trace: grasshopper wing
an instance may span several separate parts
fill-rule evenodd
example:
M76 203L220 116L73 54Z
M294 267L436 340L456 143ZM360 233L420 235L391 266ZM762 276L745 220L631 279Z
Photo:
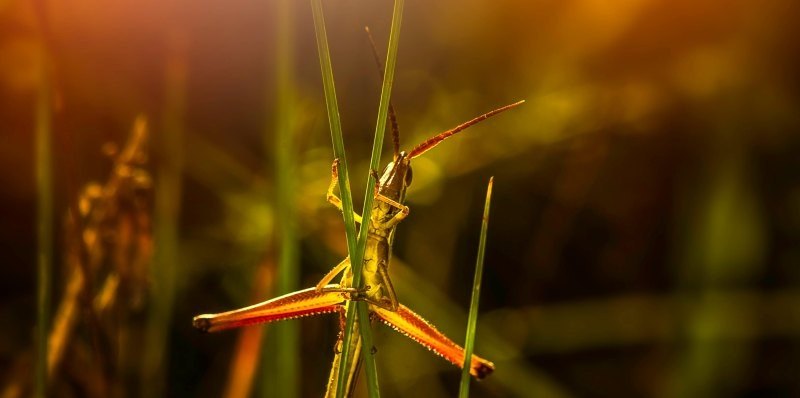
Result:
M217 314L205 314L194 317L193 322L194 327L204 332L212 332L249 325L256 324L333 312L341 308L344 301L341 293L335 292L316 292L315 288L310 288L291 293L254 305L235 310ZM328 287L338 287L338 285L328 285Z
M384 323L459 367L463 366L464 358L464 349L448 338L427 321L400 303L398 310L394 312L375 306L371 308L375 315ZM472 355L471 362L470 374L478 379L482 379L490 374L494 369L494 364L476 355Z

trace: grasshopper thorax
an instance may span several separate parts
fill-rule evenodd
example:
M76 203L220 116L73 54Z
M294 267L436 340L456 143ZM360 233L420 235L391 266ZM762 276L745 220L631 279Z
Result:
M404 151L400 151L395 157L394 160L387 165L380 179L380 185L379 192L383 195L398 202L402 202L405 196L405 192L407 188L411 183L412 179L412 172L410 164L411 159Z

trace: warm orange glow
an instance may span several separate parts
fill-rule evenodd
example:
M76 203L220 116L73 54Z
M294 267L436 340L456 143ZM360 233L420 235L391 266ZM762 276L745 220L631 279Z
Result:
M464 362L464 351L462 347L456 344L427 321L406 307L402 303L396 312L372 306L371 310L378 316L380 320L400 333L413 340L457 366L461 367ZM478 379L482 379L494 371L494 364L478 356L472 354L470 374Z
M338 310L344 300L341 293L330 292L326 293L317 293L314 288L307 289L287 294L258 304L227 312L215 314L205 314L194 317L193 322L194 327L205 332L213 332L233 328L301 317L334 312Z

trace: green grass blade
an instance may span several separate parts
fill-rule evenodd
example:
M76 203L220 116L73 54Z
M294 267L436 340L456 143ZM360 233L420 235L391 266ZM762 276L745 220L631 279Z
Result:
M343 215L348 248L348 253L356 252L356 234L355 221L353 215L353 204L348 172L347 161L345 154L342 130L334 82L333 73L321 0L311 0L317 45L320 61L325 99L333 146L334 156L339 162L338 182L340 189L340 196L343 208Z
M378 171L383 146L384 134L386 127L389 106L399 43L399 36L401 25L404 0L395 0L394 4L388 51L386 60L375 132L375 136L370 161L370 169ZM368 219L367 215L372 206L374 198L373 188L376 182L373 175L371 173L368 177L363 209L364 219ZM359 241L359 247L362 253L366 244L367 232L367 228L363 228L360 232ZM354 268L354 276L357 281L360 274L360 266Z
M377 119L370 164L370 170L378 170L386 127L387 119L398 49L404 0L395 0L393 10L388 50ZM368 386L369 397L379 397L379 391L376 366L372 352L373 343L371 333L371 326L369 322L367 304L359 301L355 307L358 311L358 316L362 321L358 323L362 339L362 347ZM352 264L354 286L361 286L361 277L363 264L362 260L366 245L368 228L362 228L359 232L358 246ZM362 214L365 220L369 220L374 198L373 188L376 182L373 175L368 174L364 203ZM353 330L354 318L352 310L348 312L344 334L345 342L349 341L349 337ZM345 386L345 373L340 373L339 387ZM337 397L343 396L343 387L337 390ZM346 357L344 355L341 368L346 370L345 363Z
M296 188L295 156L296 147L294 143L295 99L292 24L292 0L279 0L277 4L277 26L275 90L276 100L276 123L268 128L275 134L267 134L275 139L265 141L265 147L274 151L274 168L276 175L276 221L279 252L276 274L275 296L298 290L299 286L298 260L299 252L295 229L296 221L296 212L294 203ZM299 341L299 324L295 322L280 322L269 326L271 332L267 336L267 344L262 344L261 366L262 396L285 397L299 397L299 370L300 366Z
M312 0L312 8L323 79L323 83L330 124L335 156L339 161L339 181L348 246L354 273L354 286L360 286L361 266L366 240L367 228L362 228L361 237L356 238L352 200L350 188L334 83L321 0ZM388 102L390 95L396 61L397 47L403 4L403 0L397 0L394 7L392 28L386 69L382 88L378 119L370 164L372 169L377 169L380 162L380 156L388 111ZM359 322L364 350L369 393L371 397L379 396L376 367L371 352L373 345L369 321ZM360 319L369 320L366 303L359 303L355 306L348 306L346 326L344 331L342 352L349 352L349 346L355 323L355 312L357 306ZM336 397L342 397L346 386L350 359L348 355L341 355L340 370L336 393ZM373 200L372 189L375 183L371 175L368 178L363 214L368 221Z
M483 269L487 231L488 227L491 197L493 184L493 177L491 177L488 184L482 222L478 252L472 292L464 350L465 350L465 357L463 365L459 394L459 398L465 398L469 396L470 371L470 362L474 348L480 291Z
M331 59L322 7L322 0L311 0L311 5L315 29L317 46L320 62L324 93L335 159L339 162L338 177L348 251L351 256L351 264L356 264L357 242L357 235L355 225L352 196L350 186L348 168L344 148L342 129L335 89ZM342 360L339 365L340 374L347 374L348 355L341 355ZM342 397L346 383L341 383L342 376L336 384L336 397ZM348 330L352 331L354 319L353 314L353 306L348 306ZM349 354L350 336L348 333L343 341L342 352Z
M34 397L46 397L47 380L48 340L53 254L53 221L54 223L52 160L51 95L52 91L49 70L48 54L44 46L41 51L39 69L40 73L36 104L35 121L36 143L34 161L35 161L37 196L37 238L38 242L37 255L37 325L35 338L36 344L36 349L34 385Z

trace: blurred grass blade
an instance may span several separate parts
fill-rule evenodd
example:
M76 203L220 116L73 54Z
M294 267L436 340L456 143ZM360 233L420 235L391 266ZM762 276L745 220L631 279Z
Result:
M297 290L299 286L298 259L298 244L295 230L296 214L294 203L296 190L295 153L296 147L294 143L295 98L292 25L292 0L279 0L277 4L276 61L275 90L276 100L275 119L273 140L265 140L265 148L274 150L274 168L276 175L276 220L279 255L274 296L282 295ZM295 322L280 322L269 326L272 333L267 334L267 343L262 346L261 368L262 382L261 395L265 397L292 397L299 396L299 382L298 378L300 362L299 345L299 324Z
M142 365L142 397L166 396L165 392L167 353L169 345L169 330L172 323L172 312L176 294L175 290L179 275L180 256L179 249L179 221L181 197L181 181L183 165L183 144L186 95L187 73L185 40L177 33L169 39L169 56L165 70L165 103L162 134L154 136L157 143L155 147L158 155L159 166L155 188L154 223L154 266L152 272L153 282L149 305L151 309L149 316L146 332Z
M35 161L37 196L37 236L38 244L37 267L37 306L36 351L34 385L34 397L45 397L47 388L47 363L48 353L47 340L49 325L53 254L53 198L52 155L51 101L52 89L50 80L48 54L43 45L39 55L39 83L36 102L35 122L36 140L34 161Z
M264 327L251 327L249 328L242 328L238 334L234 352L228 370L228 377L222 398L247 398L251 396L254 380L260 380L255 375L259 367L259 360L262 356L252 354L262 352L264 343ZM275 267L273 260L268 258L256 267L253 278L252 302L257 302L268 296L268 292L274 287L272 275Z
M470 370L470 362L474 349L474 343L476 330L480 291L483 269L487 231L488 227L491 197L493 184L493 177L491 177L488 184L481 228L479 245L471 299L465 343L464 347L465 353L464 361L462 368L461 382L459 392L459 398L465 398L469 396Z

